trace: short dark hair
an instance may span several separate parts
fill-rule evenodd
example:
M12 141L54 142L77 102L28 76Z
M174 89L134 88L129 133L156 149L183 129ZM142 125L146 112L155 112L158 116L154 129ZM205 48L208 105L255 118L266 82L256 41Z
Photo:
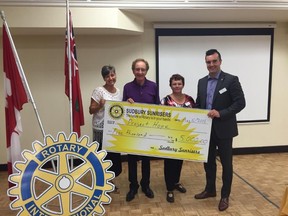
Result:
M216 49L208 49L210 50L206 51L206 56L209 56L214 54L217 53L219 57L219 60L222 60L220 52Z
M185 81L184 77L179 74L174 74L170 77L169 84L171 88L172 82L174 80L181 80L183 84L183 87L185 85Z
M146 71L150 70L149 69L149 64L145 59L141 58L139 58L135 59L132 63L132 67L131 67L133 71L134 71L136 63L141 61L145 63L146 67Z
M111 72L117 73L116 72L115 67L110 65L106 65L102 67L101 72L102 77L104 78Z

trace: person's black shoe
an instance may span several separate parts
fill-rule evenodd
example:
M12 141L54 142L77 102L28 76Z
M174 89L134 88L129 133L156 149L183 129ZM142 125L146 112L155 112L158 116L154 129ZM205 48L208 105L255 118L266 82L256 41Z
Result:
M216 192L210 193L206 191L202 191L201 193L195 195L194 198L197 199L204 199L212 197L216 197Z
M171 203L174 203L174 193L172 191L168 191L167 193L166 200Z
M229 198L221 198L221 199L218 206L219 211L223 211L227 209L229 206Z
M186 193L186 189L184 188L182 184L179 183L175 185L175 189L182 193Z
M130 189L126 196L126 201L129 202L134 199L136 194L137 194L138 191L136 190Z
M154 198L154 194L150 187L146 187L148 188L142 188L142 192L149 198Z

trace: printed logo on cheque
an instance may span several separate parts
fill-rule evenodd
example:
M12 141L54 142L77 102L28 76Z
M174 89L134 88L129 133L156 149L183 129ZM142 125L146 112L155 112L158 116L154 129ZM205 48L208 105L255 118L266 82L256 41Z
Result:
M89 137L83 136L79 141L76 133L72 133L68 139L62 131L55 140L50 136L46 136L44 144L37 141L32 143L33 152L28 150L23 151L22 155L25 161L19 161L14 164L14 168L19 172L9 176L9 181L16 185L7 191L8 196L16 198L10 204L11 210L19 210L18 215L35 215L39 216L54 215L72 216L103 215L105 210L102 204L109 204L112 198L106 193L113 191L115 186L110 182L114 177L114 173L107 170L113 163L108 160L104 160L107 152L103 150L97 152L98 146L98 142L89 143Z
M112 105L109 109L109 113L112 118L117 119L121 118L123 116L124 110L122 106L123 105L116 104Z

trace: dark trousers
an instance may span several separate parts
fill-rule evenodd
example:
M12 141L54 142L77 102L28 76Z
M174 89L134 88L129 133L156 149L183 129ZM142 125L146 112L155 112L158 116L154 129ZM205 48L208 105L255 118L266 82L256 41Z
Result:
M208 159L207 163L204 163L204 167L206 174L206 186L205 190L208 192L216 192L216 173L217 169L216 160L217 150L220 157L220 159L222 166L222 183L223 183L221 191L221 198L224 198L229 197L231 190L232 181L233 175L233 168L232 161L233 163L232 154L232 144L233 138L225 139L219 139L216 135L214 131L212 129L211 134L209 150Z
M180 182L180 177L182 168L183 160L171 159L164 159L164 175L166 186L167 191L172 191L175 189L175 185Z
M130 182L130 189L136 190L140 187L139 186L137 178L137 162L140 158L142 162L142 178L140 182L141 187L144 188L150 187L149 186L150 182L150 158L145 156L129 155L128 153L128 178Z

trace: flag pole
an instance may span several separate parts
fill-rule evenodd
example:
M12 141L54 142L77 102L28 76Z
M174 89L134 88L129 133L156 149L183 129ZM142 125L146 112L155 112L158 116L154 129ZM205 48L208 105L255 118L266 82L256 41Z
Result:
M1 17L7 33L8 35L8 37L12 47L14 55L15 55L17 64L18 64L20 70L19 71L22 78L24 82L25 89L26 89L29 96L29 99L32 104L33 108L37 118L43 137L46 135L41 121L40 118L39 114L37 110L36 105L29 87L24 71L17 52L15 46L9 29L6 20L4 13L4 11L0 11Z
M71 48L70 37L71 35L70 30L71 32L70 25L70 13L69 4L69 0L66 0L66 20L67 30L66 28L67 46L68 63L69 75L69 101L70 119L70 133L74 132L73 131L73 113L72 108L73 110L72 91L72 74L71 55ZM71 163L71 167L73 170L74 165L74 161L73 156L70 157Z
M66 0L66 24L67 30L66 34L67 40L67 51L68 59L69 77L69 101L70 119L70 133L74 132L73 131L73 122L72 101L72 76L71 59L71 52L70 35L71 37L70 30L70 15L69 10L70 12L69 5L69 0Z

